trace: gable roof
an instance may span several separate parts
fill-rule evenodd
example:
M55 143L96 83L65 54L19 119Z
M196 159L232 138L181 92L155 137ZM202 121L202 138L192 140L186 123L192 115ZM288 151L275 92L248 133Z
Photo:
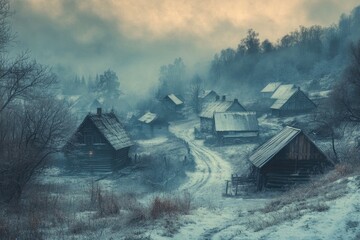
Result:
M95 114L88 114L79 128L87 121L91 121L103 136L115 150L117 150L128 147L133 145L130 139L122 125L116 116L112 111L111 113Z
M316 107L315 103L313 103L313 101L309 99L305 93L298 88L293 90L292 90L283 96L285 97L283 98L276 99L276 100L271 107L271 109L281 109L291 98L295 97L302 98L303 103L302 104L304 109L308 109L310 105L313 105L313 107ZM309 104L308 103L307 107L304 101L306 101L306 99Z
M215 130L218 131L258 131L259 129L258 123L255 112L225 112L221 113L216 113L214 114L215 126Z
M287 99L291 97L296 91L297 89L294 84L285 84L287 85L282 85L278 87L276 91L275 91L271 97L273 99Z
M229 101L217 100L219 101L209 103L202 112L201 111L200 117L207 118L213 118L215 112L225 112L235 103L239 104L239 105L242 109L240 110L245 111L246 111L244 107L235 99L234 101Z
M219 95L213 90L204 90L200 92L198 97L200 98L204 98L208 96L209 94L213 93L217 95Z
M269 140L258 148L249 158L252 163L257 167L259 168L263 166L270 160L282 149L292 140L301 133L301 130L299 129L287 126L276 135Z
M146 113L138 119L141 122L148 124L152 122L158 118L157 114L149 112Z
M169 98L175 105L179 105L183 104L183 100L182 102L178 97L173 94L170 94L168 95L164 98Z
M272 82L268 84L260 91L263 93L272 93L276 91L278 87L283 83L280 82Z

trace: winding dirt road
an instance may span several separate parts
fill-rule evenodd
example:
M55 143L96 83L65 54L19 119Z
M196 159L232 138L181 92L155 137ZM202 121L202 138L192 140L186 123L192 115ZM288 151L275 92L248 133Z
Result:
M173 122L170 127L170 131L180 138L189 143L191 153L194 157L196 169L192 172L188 172L188 180L185 184L181 186L180 190L188 190L193 196L199 200L206 199L214 199L218 200L222 198L222 193L224 193L225 181L230 178L231 172L231 167L229 163L224 160L215 152L204 146L202 140L195 140L194 135L194 128L198 121L199 120L189 120L183 121Z

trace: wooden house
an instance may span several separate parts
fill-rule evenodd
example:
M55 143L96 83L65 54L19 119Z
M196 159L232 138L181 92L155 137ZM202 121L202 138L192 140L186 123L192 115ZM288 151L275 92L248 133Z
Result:
M233 101L227 101L225 96L223 96L222 99L208 104L205 108L200 114L200 131L204 133L213 133L214 131L214 113L219 112L244 112L247 110L239 103L238 99L234 99Z
M96 115L89 113L82 122L70 140L65 146L64 148L66 155L70 158L72 165L77 166L82 169L96 171L111 171L126 164L129 160L128 155L130 148L133 144L116 115L112 112L108 113L102 113L102 109L98 107Z
M259 133L259 128L257 118L255 112L224 112L220 113L215 113L214 116L215 132L217 137L220 142L225 143L233 143L247 141L258 137Z
M220 96L213 90L202 90L198 97L201 108L203 108L208 104L216 101L220 99Z
M261 94L262 98L270 98L274 93L280 86L283 83L279 82L272 82L268 84L261 90Z
M311 111L316 108L315 103L309 99L307 95L298 87L291 84L286 85L281 85L274 93L271 98L274 99L274 102L270 108L271 108L273 114L279 116L291 115L296 114L305 113Z
M168 109L176 112L181 111L184 106L184 103L180 98L173 94L169 94L163 98L163 102L166 108Z
M291 127L285 127L284 129L261 146L250 156L250 160L254 167L254 173L259 191L262 187L273 188L283 188L287 186L308 181L312 175L323 173L327 167L333 166L333 164L308 136L304 134L302 130Z
M168 128L169 124L165 121L160 119L157 114L149 112L146 112L145 114L141 116L138 120L140 124L139 125L141 134L149 138L151 138L160 135L167 134L168 132Z

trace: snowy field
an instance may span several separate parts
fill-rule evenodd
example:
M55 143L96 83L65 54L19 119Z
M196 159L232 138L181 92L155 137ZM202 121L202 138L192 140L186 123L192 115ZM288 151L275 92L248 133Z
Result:
M273 135L288 122L299 121L293 118L280 119L263 116L258 121L264 132L257 143L209 147L203 144L203 140L195 140L193 130L198 123L198 119L174 122L170 126L170 131L174 136L165 136L147 140L138 140L136 150L138 157L138 164L125 168L114 174L71 174L59 168L49 168L40 178L43 185L48 186L52 195L59 196L62 202L68 205L69 211L73 211L72 223L66 228L52 228L47 234L53 239L202 239L359 239L360 206L357 200L360 196L360 177L352 177L334 182L329 188L333 190L328 198L323 195L313 196L307 200L293 203L269 211L268 206L285 196L281 192L241 193L236 197L227 197L223 195L225 191L225 181L230 179L231 173L246 174L249 168L247 157L260 143ZM95 186L100 186L102 191L119 196L137 206L148 206L158 196L180 196L184 193L189 194L191 201L191 209L189 213L148 220L135 218L130 223L124 220L134 213L125 204L117 215L99 217L94 209L89 206L89 197ZM171 187L156 189L146 177L158 178L158 176L144 174L147 165L141 160L142 156L152 155L161 160L158 164L162 164L164 155L170 161L183 161L184 156L190 153L193 167L185 168L184 175L176 175ZM87 226L76 234L72 230L77 224ZM163 168L158 165L154 168Z

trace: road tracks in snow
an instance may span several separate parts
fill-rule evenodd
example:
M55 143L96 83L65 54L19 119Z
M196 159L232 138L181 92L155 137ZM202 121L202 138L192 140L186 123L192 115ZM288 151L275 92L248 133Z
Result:
M221 198L222 196L225 180L230 178L231 172L231 168L229 163L224 160L215 152L203 145L203 140L195 140L193 130L197 122L196 120L189 120L187 121L180 121L171 123L170 130L173 134L187 142L189 146L192 155L193 155L196 167L195 172L188 172L188 180L185 184L181 186L180 190L185 190L191 192L195 197L212 198Z

